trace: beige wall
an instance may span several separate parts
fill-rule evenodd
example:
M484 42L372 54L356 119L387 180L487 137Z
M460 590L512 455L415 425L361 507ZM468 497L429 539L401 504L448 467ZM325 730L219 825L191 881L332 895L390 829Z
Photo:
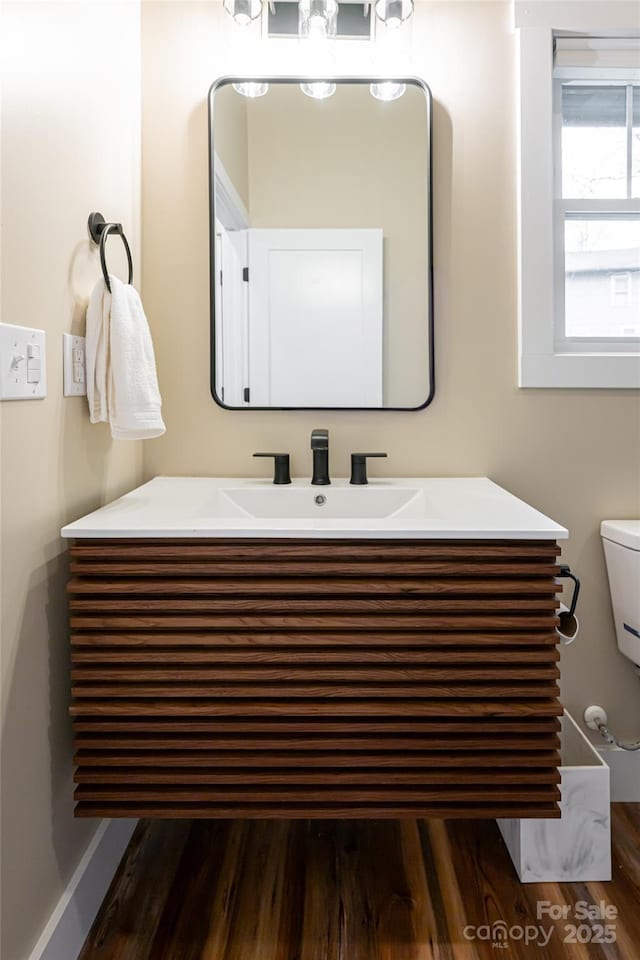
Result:
M62 397L61 341L63 332L83 333L86 301L100 270L96 253L90 249L86 229L87 216L94 208L124 223L135 261L139 265L140 30L138 2L31 2L3 3L0 33L3 39L2 162L2 321L45 328L47 336L48 397L44 400L0 404L1 429L2 535L2 949L3 960L25 960L60 897L97 825L95 821L73 821L72 751L68 717L69 655L65 585L67 577L66 546L58 536L60 526L138 484L141 474L141 444L110 440L108 427L89 425L85 400ZM109 241L109 267L121 275L123 265L118 241Z
M319 102L304 96L296 84L289 86L273 86L268 95L248 103L250 216L252 227L327 228L382 228L384 232L384 393L384 406L412 408L423 404L429 394L427 286L424 267L427 257L428 222L427 199L427 115L424 92L410 84L402 98L390 104L372 98L367 85L341 86L330 100Z
M216 3L143 3L143 212L145 300L155 319L167 425L167 436L145 450L145 474L260 475L266 466L250 458L253 450L290 449L295 474L310 474L309 431L315 425L331 429L333 473L346 475L350 450L385 449L390 457L372 468L374 475L487 475L566 526L572 534L563 554L583 580L580 641L562 651L563 699L577 717L588 702L603 702L621 735L637 735L640 721L639 685L632 666L616 650L599 530L601 518L640 516L639 407L637 393L611 390L523 390L516 388L515 51L508 3L438 2L418 4L413 29L413 70L430 84L435 98L434 137L436 396L432 406L419 413L227 412L214 405L209 393L209 368L206 93L216 74L230 69L220 42L222 15Z
M249 163L247 98L239 96L229 84L221 88L215 93L214 108L214 126L216 149L219 158L247 210L250 202L249 181Z

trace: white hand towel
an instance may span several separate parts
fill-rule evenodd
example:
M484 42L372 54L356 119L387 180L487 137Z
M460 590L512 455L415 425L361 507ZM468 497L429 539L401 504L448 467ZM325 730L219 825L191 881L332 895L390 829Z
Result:
M160 436L166 432L161 413L161 399L158 386L153 346L149 327L139 295L133 286L123 283L116 277L110 276L111 294L107 289L103 279L99 280L92 293L87 313L86 332L86 362L87 396L91 422L109 421L113 438L146 439Z
M92 292L87 312L86 321L85 363L87 397L91 422L95 423L109 420L107 397L111 295L107 289L103 279L99 279Z

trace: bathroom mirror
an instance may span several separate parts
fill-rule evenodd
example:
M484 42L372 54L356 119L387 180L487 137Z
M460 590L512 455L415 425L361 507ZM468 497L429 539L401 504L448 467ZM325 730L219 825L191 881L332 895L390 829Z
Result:
M361 78L317 82L278 78L252 79L224 78L214 83L209 96L210 168L211 371L213 399L231 409L419 409L429 404L434 392L431 196L431 98L427 86L415 79L388 81Z

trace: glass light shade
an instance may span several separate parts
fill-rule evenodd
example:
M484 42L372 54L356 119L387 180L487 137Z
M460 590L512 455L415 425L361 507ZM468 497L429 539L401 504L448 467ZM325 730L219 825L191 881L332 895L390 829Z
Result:
M269 86L266 82L253 82L233 83L233 89L239 94L248 98L257 98L263 96L268 92Z
M375 11L376 15L387 27L394 28L398 27L412 15L414 7L414 0L378 0L375 4Z
M325 99L333 95L336 90L336 83L325 81L315 81L300 84L300 88L304 94L312 98L320 100Z
M373 83L370 86L371 95L376 99L387 102L399 99L405 92L407 84L390 81L381 81L383 82Z
M262 0L224 0L224 8L229 15L240 25L246 25L260 17L262 10Z
M320 41L335 38L337 33L337 24L338 4L337 0L300 0L298 5L299 17L299 35L301 39L316 40Z

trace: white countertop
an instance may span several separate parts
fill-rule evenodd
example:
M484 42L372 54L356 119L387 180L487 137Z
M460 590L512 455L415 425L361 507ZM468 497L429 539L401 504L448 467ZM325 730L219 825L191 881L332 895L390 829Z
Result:
M115 501L63 527L61 535L66 538L236 538L352 538L443 539L566 539L567 530L487 478L375 478L365 487L350 487L348 479L334 479L330 486L311 486L309 478L295 478L289 487L274 487L270 480L239 478L157 477ZM308 515L291 517L255 517L235 504L225 491L238 495L247 490L260 491L265 498L287 496L286 491L299 491L293 495L306 508L306 490L309 495ZM407 504L390 515L376 518L362 517L369 496L371 503L385 491L392 492L394 487L408 496ZM358 498L360 519L347 516L320 519L322 509L313 499L320 495L325 497L327 512L339 501L341 512L349 509L349 497Z

